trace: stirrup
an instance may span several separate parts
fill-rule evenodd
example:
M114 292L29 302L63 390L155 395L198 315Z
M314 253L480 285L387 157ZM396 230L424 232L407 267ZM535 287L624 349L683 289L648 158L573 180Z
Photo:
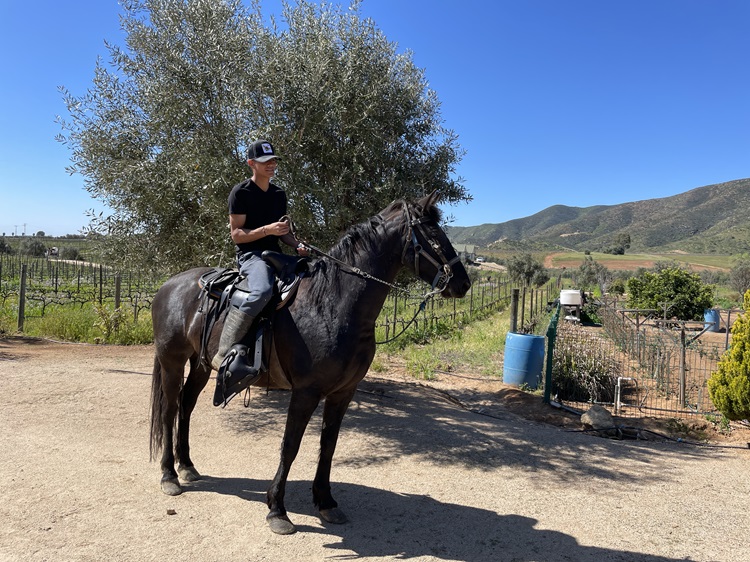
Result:
M217 373L217 383L212 405L225 407L231 399L254 383L260 376L260 371L255 366L251 366L248 362L249 351L248 347L242 344L235 344L226 355Z

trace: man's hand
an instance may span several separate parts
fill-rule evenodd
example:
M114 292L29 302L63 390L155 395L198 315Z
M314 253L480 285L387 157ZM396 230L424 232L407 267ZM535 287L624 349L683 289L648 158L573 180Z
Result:
M301 257L309 257L310 253L308 248L302 243L298 243L296 250L297 254Z
M275 222L268 225L265 228L266 235L284 236L290 232L290 224L286 221L278 221L280 222Z

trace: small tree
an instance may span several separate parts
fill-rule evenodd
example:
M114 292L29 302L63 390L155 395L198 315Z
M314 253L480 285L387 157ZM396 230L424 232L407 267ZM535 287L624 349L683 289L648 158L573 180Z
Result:
M713 287L703 284L699 276L676 267L660 269L657 273L645 271L628 281L628 306L632 308L649 309L661 309L668 303L670 315L682 320L698 320L702 319L704 311L713 305Z
M719 362L718 369L708 381L709 392L714 405L724 416L731 420L737 420L750 419L750 289L744 295L744 307L746 314L738 318L731 327L732 339L732 345Z
M9 243L8 244L4 237L0 237L0 254L12 254L13 250Z
M42 241L33 239L29 237L24 240L21 245L20 252L22 254L31 256L36 257L40 257L44 256L47 249L45 245Z
M742 295L746 293L750 288L750 261L742 260L734 266L730 272L730 284L732 288Z
M507 265L508 273L512 280L521 283L527 287L532 286L535 279L541 279L540 275L546 271L542 263L534 259L531 254L525 254L521 256L514 255L508 260ZM541 283L546 282L548 278Z
M588 289L595 286L599 288L602 295L607 292L608 287L614 277L608 268L595 260L591 256L587 256L579 268L579 274L577 278L583 290Z

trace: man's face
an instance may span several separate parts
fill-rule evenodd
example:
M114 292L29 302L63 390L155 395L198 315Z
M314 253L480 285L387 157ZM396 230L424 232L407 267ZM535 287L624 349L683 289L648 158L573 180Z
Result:
M253 160L249 160L248 163L254 173L255 177L264 177L269 179L272 178L275 173L278 164L277 160L274 158L265 162L260 162Z

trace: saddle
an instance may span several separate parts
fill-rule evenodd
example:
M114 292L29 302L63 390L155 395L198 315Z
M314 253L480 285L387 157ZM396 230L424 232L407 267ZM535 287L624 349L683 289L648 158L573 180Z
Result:
M258 317L254 334L248 333L239 344L235 345L240 353L232 355L246 365L235 365L233 369L252 368L258 373L267 371L268 355L270 350L271 320L276 311L290 304L296 294L301 279L309 274L308 264L310 258L302 258L265 250L260 257L272 268L276 276L276 283L274 287L274 296ZM200 356L203 363L209 365L211 359L208 355L208 343L215 323L230 306L238 307L246 298L249 291L248 281L237 269L223 268L214 268L201 276L198 281L201 293L198 297L204 299L200 309L203 313L204 306L209 309L202 327ZM225 406L234 394L225 400Z
M309 273L308 266L309 258L303 258L270 251L264 251L261 256L264 261L270 265L276 276L277 280L272 301L276 310L286 307L295 295L300 280ZM220 303L224 302L222 310L226 308L226 303L239 304L245 299L250 289L247 283L247 279L241 275L238 269L216 267L201 276L197 282L207 298Z

